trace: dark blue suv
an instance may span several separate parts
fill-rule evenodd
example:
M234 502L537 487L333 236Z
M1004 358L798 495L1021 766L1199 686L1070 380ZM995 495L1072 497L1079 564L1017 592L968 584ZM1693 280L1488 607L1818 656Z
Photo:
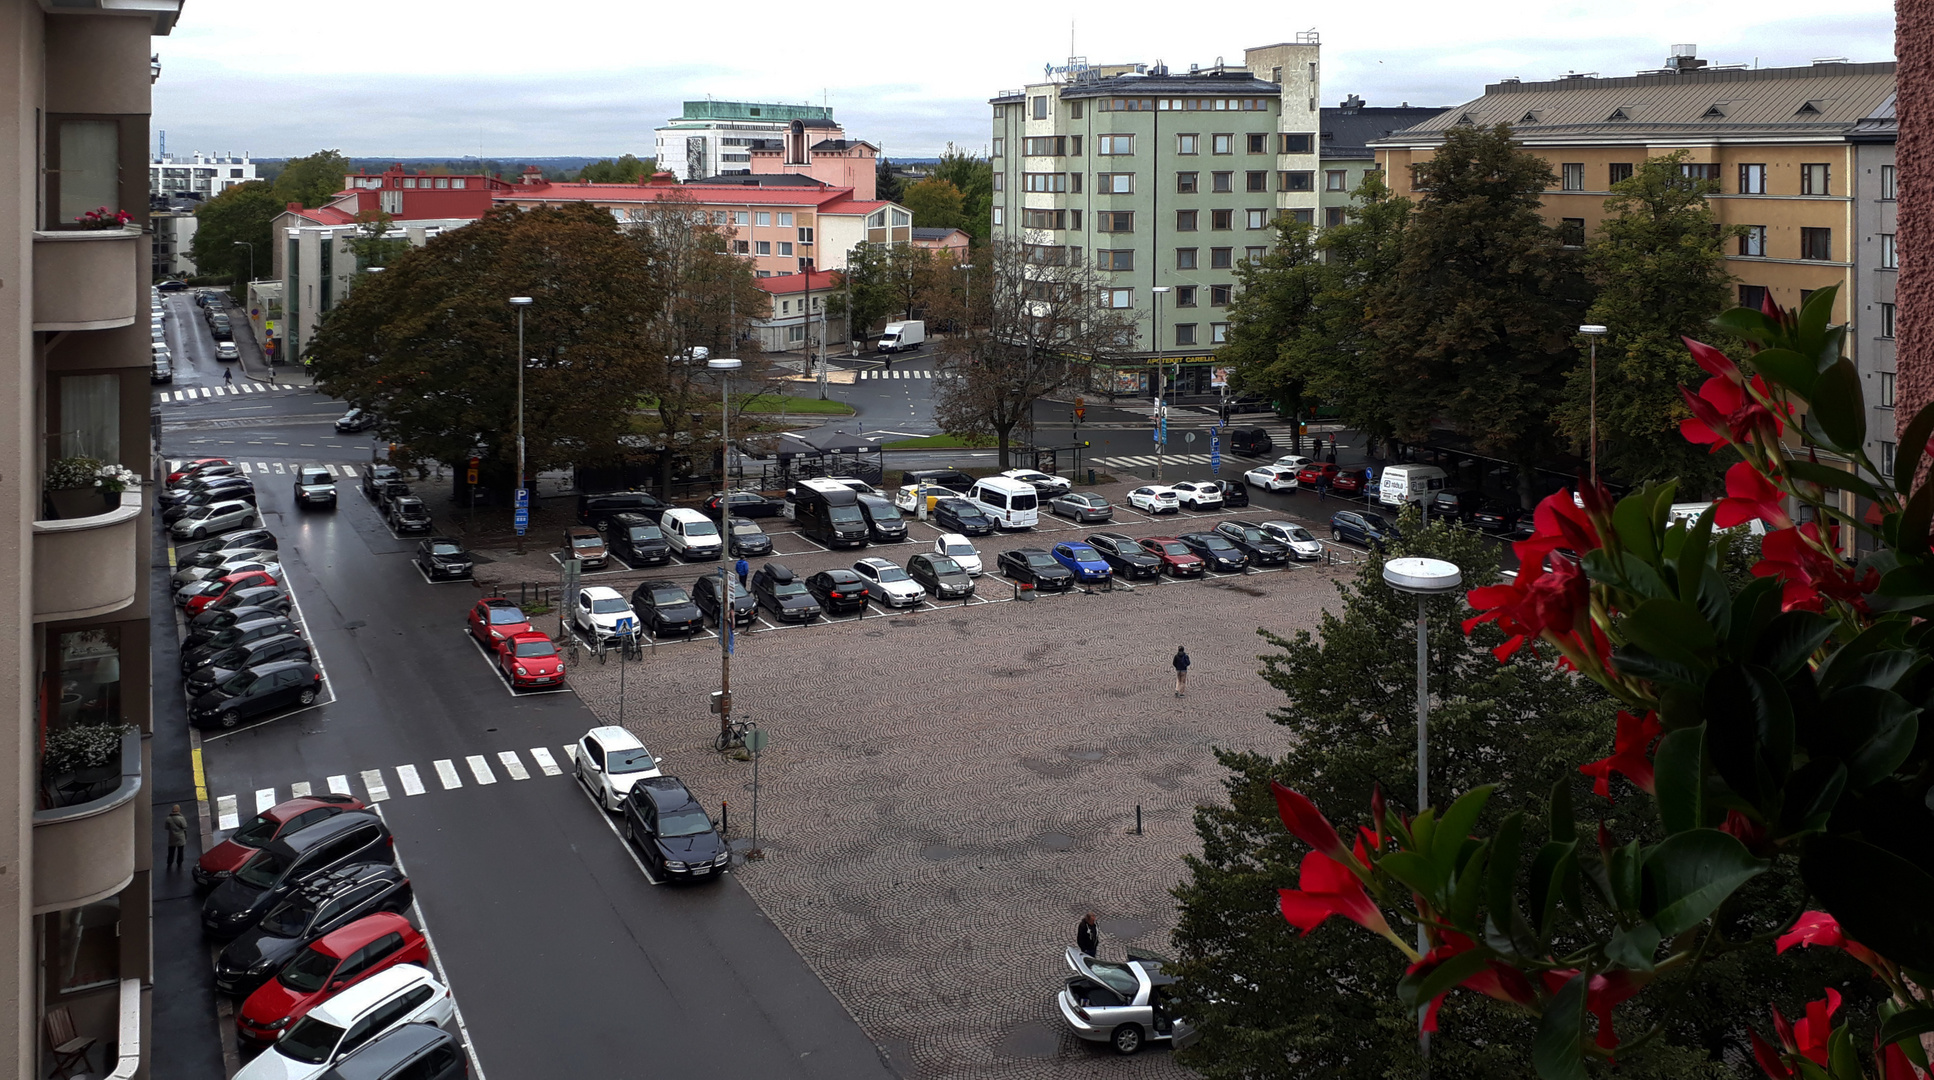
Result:
M1381 550L1389 540L1397 536L1396 527L1377 514L1367 511L1341 511L1334 515L1331 522L1331 538Z

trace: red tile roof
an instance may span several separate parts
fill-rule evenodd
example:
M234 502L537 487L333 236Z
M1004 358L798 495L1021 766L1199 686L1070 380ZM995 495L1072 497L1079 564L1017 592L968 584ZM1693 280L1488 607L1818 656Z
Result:
M520 185L512 189L492 193L495 201L517 203L525 202L540 203L574 201L615 202L653 202L681 192L696 204L708 206L778 205L812 207L845 199L853 189L845 187L802 187L768 188L741 185L555 183L538 185Z
M322 225L342 225L355 223L355 216L328 206L315 209L290 208L288 212Z
M820 291L837 287L842 277L838 271L811 271L803 283L798 273L786 275L755 278L755 284L762 290L778 295L808 291Z
M849 198L820 206L820 213L825 214L854 215L865 215L891 204L884 200L874 200L862 201Z

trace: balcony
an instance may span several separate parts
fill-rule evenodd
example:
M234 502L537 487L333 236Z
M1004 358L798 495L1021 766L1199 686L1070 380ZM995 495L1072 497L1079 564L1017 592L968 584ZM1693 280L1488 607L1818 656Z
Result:
M96 617L121 609L134 601L138 587L139 532L144 521L140 491L133 489L120 493L121 506L93 516L33 522L33 597L35 622L45 622Z
M46 332L108 329L132 325L140 310L139 276L143 231L133 228L97 230L35 231L33 244L34 298L33 330Z
M33 816L33 899L35 915L77 907L115 895L132 881L135 867L136 815L141 787L142 736L132 732L122 739L120 783L112 791L85 803L38 811Z

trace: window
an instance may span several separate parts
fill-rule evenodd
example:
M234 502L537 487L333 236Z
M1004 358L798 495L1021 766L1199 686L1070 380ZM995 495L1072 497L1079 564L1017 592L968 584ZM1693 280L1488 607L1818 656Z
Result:
M794 214L790 212L780 212L777 216L777 224L781 227L794 227Z
M1057 210L1023 208L1023 229L1057 230L1066 228L1066 210Z
M1082 119L1083 115L1083 103L1080 101L1075 101L1071 103L1071 118L1077 120Z
M93 987L113 984L120 975L120 898L116 896L94 904L61 910L57 913L56 952L49 960L49 967L54 967L60 992L69 993Z
M1064 136L1048 136L1023 138L1023 156L1063 156L1066 151L1066 140Z
M1183 155L1195 155L1199 153L1199 134L1177 134L1177 153Z
M1325 212L1325 226L1333 228L1345 224L1346 207L1326 207Z
M1880 458L1880 469L1883 475L1890 477L1894 474L1894 467L1896 444L1889 441L1879 441Z
M1716 185L1720 178L1720 166L1713 163L1682 163L1680 167L1682 177L1697 181L1710 181Z
M991 156L995 158L999 158L1004 156L1005 139L1001 137L995 137L992 141L992 149Z
M1879 400L1877 404L1881 407L1891 409L1895 407L1895 373L1891 372L1879 372L1880 389Z
M1129 271L1134 269L1134 251L1130 249L1119 249L1115 250L1099 249L1096 252L1097 268L1106 271Z
M1740 306L1758 310L1763 308L1767 295L1766 287L1760 286L1743 284L1738 287Z
M1826 163L1814 163L1801 165L1801 195L1830 195L1830 165Z
M1211 332L1210 339L1210 344L1223 344L1228 341L1228 323L1210 323Z
M1611 163L1608 167L1608 186L1612 185L1631 179L1633 172L1633 163Z
M771 254L771 243L768 241L761 240L754 242L754 254L762 256L766 256Z
M779 241L777 244L777 254L781 256L790 257L794 255L794 246L792 242L786 241Z
M750 223L750 215L748 211L733 211L733 224L737 226L748 226Z
M1766 241L1767 227L1762 225L1743 226L1744 232L1740 235L1738 252L1741 256L1760 257L1766 256Z
M1233 172L1212 172L1212 191L1216 193L1231 193L1233 189Z
M1564 163L1561 167L1561 189L1565 191L1584 191L1584 163Z
M1174 290L1175 303L1178 308L1192 308L1196 306L1197 286L1176 286Z
M59 396L61 427L59 435L60 456L88 456L107 462L119 462L121 458L120 429L120 376L113 374L63 375L59 377Z
M1005 107L1001 105L996 105L994 108L994 119L1003 119L1005 116Z
M733 243L733 253L739 255L746 255L750 254L750 242L742 240L735 240Z
M1314 226L1314 209L1296 209L1289 212L1290 218L1297 223L1307 226Z
M1560 227L1561 243L1568 247L1580 247L1584 246L1586 235L1585 219L1580 218L1562 218Z
M1081 156L1082 152L1082 137L1077 135L1070 137L1070 145L1069 152L1071 156ZM1075 119L1079 119L1079 107L1077 103Z
M62 118L49 123L59 129L52 135L47 175L49 202L57 215L49 225L54 228L73 228L77 217L103 206L111 210L122 207L124 201L120 193L121 125L117 119Z
M1261 262L1266 256L1267 252L1267 248L1263 246L1250 246L1245 249L1245 259L1250 262L1255 263Z
M1801 228L1801 247L1800 258L1808 260L1831 260L1831 230L1824 228Z
M1264 171L1247 171L1245 175L1245 190L1252 193L1268 192L1268 173Z
M1134 135L1130 134L1113 134L1098 136L1098 154L1102 156L1130 156L1134 153L1133 146Z
M1000 192L1004 191L1004 184L1005 174L996 170L992 177L992 190L996 192Z
M1198 268L1198 248L1177 248L1175 266L1177 270L1194 270Z
M814 241L814 228L810 227L798 227L797 232L798 242L802 245L811 245Z
M1216 230L1230 230L1233 226L1233 211L1228 209L1217 209L1211 211L1212 219L1211 229Z
M1896 190L1896 167L1892 165L1882 165L1880 169L1880 190L1879 199L1886 201L1893 201L1897 199Z
M1082 190L1082 182L1084 174L1078 172L1069 174L1070 189L1074 193L1080 193Z
M1060 246L1040 245L1027 245L1024 249L1024 258L1027 263L1035 265L1059 266L1068 264L1068 249Z
M1738 193L1743 194L1766 194L1767 170L1765 164L1740 164L1738 168Z
M770 212L755 212L755 225L759 227L768 227L772 224Z
M1097 194L1133 194L1135 173L1097 173Z
M1343 192L1347 190L1347 172L1343 170L1328 170L1325 174L1326 179L1325 190L1331 192Z
M1269 152L1269 141L1267 133L1251 133L1246 136L1247 153L1260 154Z
M1211 259L1210 268L1215 269L1232 269L1232 255L1233 249L1228 247L1217 247L1211 249Z
M1132 233L1134 229L1134 214L1130 212L1102 211L1098 213L1097 231L1103 233Z
M1032 118L1036 120L1044 120L1048 118L1049 112L1049 98L1045 96L1034 96L1032 100Z
M1129 309L1133 307L1133 289L1105 289L1101 290L1103 302L1102 306L1111 309Z
M1250 209L1245 211L1246 217L1246 228L1253 230L1263 229L1269 226L1269 211L1265 209Z
M1279 152L1285 154L1308 154L1313 152L1313 134L1306 132L1301 133L1280 133L1279 138Z
M1287 171L1281 173L1279 178L1280 190L1286 191L1303 192L1312 191L1314 187L1314 171Z
M1233 285L1210 285L1210 305L1216 307L1226 307L1231 301L1233 290Z
M1234 134L1212 134L1212 153L1218 155L1233 154Z
M1066 193L1068 189L1067 173L1027 173L1023 175L1023 191L1033 193Z
M1180 346L1191 346L1196 344L1196 338L1197 324L1191 323L1177 324L1174 328L1175 335L1174 344Z
M1004 207L996 206L992 208L992 224L996 226L1000 226L1004 225ZM996 173L996 181L1000 178Z
M1898 261L1897 238L1896 234L1879 234L1881 250L1880 259L1880 268L1893 269L1898 269Z
M1198 191L1199 176L1198 172L1177 172L1177 193L1194 193Z
M1896 307L1894 303L1880 303L1879 307L1880 321L1880 337L1890 339L1895 337L1895 327Z
M1188 209L1177 211L1176 231L1197 231L1199 210Z

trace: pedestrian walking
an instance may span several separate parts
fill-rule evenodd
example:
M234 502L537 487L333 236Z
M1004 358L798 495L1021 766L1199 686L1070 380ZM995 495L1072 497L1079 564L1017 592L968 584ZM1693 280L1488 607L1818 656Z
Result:
M1186 652L1185 647L1179 647L1172 661L1176 674L1176 696L1179 698L1184 696L1186 688L1187 673L1191 663L1191 658Z
M1317 488L1319 495L1319 501L1326 501L1330 485L1329 477L1326 475L1318 479Z
M1077 933L1077 947L1084 954L1092 958L1097 956L1099 940L1096 915L1089 911L1078 924Z
M181 866L184 860L187 838L188 824L179 805L174 804L163 821L167 832L167 854L166 867L170 869Z
M224 369L224 384L231 386L233 385L233 378L232 369Z
M747 587L749 571L750 567L748 562L745 558L741 557L736 562L734 568L740 584L741 588Z

